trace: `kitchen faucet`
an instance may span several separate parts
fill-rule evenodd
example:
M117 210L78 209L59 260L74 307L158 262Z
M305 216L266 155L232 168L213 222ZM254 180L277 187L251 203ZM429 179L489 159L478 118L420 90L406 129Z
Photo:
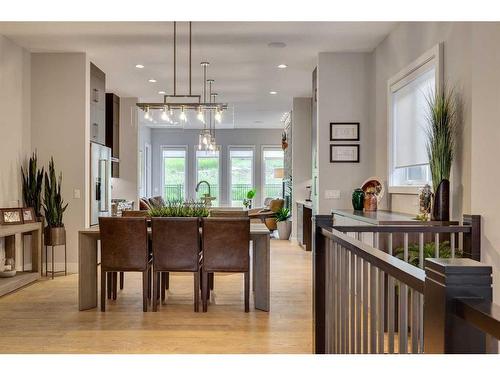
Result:
M205 180L201 180L203 181L199 181L197 185L196 184L195 192L198 192L199 188L202 183L205 183L208 187L208 195L210 198L211 194L211 189L210 184Z

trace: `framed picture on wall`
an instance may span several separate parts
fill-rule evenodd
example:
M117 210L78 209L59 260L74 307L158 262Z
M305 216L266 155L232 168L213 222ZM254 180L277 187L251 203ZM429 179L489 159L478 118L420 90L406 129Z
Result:
M330 147L330 163L359 163L360 159L359 156L360 150L359 152L360 146L355 144L339 144L341 145L332 144Z
M0 209L0 224L3 225L23 224L23 220L22 209L18 208L3 208L5 209Z
M330 141L360 141L360 132L359 130L360 126L360 122L347 122L343 123L331 122L330 125Z

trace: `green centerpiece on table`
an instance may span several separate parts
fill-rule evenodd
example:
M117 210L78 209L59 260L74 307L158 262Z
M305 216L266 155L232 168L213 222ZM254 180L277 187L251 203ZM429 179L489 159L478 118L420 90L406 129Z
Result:
M197 202L193 200L189 201L177 200L172 201L167 201L163 207L155 207L149 210L148 214L152 217L207 217L209 214L209 210L203 202Z

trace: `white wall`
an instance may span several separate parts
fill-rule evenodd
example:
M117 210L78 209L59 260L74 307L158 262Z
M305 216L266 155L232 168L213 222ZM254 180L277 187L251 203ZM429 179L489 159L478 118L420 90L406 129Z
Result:
M69 203L63 219L67 233L67 245L69 269L73 271L77 271L78 249L78 230L84 227L88 214L86 174L88 170L90 145L88 139L89 107L88 103L89 87L89 63L84 53L34 53L31 57L31 88L32 148L38 150L40 161L47 166L51 156L53 156L57 173L62 172L63 176L62 185L62 195L65 202ZM58 249L55 263L62 263L64 259L63 251ZM80 198L74 198L75 189L80 191Z
M0 207L17 207L23 205L22 192L21 166L25 163L31 153L30 108L30 64L31 60L30 53L6 38L0 35L0 156ZM4 241L0 238L0 253L4 253ZM20 253L15 257L20 260ZM16 267L20 268L19 262Z
M317 95L318 101L318 111L317 115L318 129L317 135L318 153L318 205L317 214L329 214L333 208L352 208L351 199L353 189L360 186L365 179L373 175L375 165L373 157L374 149L374 135L373 124L369 115L371 79L370 53L320 53L318 59ZM360 122L360 163L330 163L329 151L331 143L329 139L330 122ZM340 190L340 199L325 199L325 190ZM342 142L350 144L358 142Z
M297 222L295 201L304 201L307 197L306 187L311 185L312 168L311 147L312 98L308 97L298 98L293 98L292 117L292 186L293 201L292 220L293 224L291 237L295 239L297 231Z
M138 203L138 147L139 141L138 134L137 109L136 104L138 98L121 98L120 100L120 119L119 123L120 129L119 136L120 148L119 146L120 154L119 153L120 161L120 178L112 178L112 198L127 199Z
M376 160L376 174L382 176L387 182L387 105L386 88L388 79L431 47L440 42L444 43L444 73L447 84L454 86L460 95L463 104L462 117L462 127L458 139L457 155L452 174L452 217L458 220L464 212L482 215L482 261L493 266L494 272L494 300L499 303L500 297L500 205L495 197L495 191L500 182L497 152L500 136L500 129L498 123L500 116L500 70L500 23L402 23L376 48L373 54L375 80L373 97L376 104L371 109L371 117L375 119L375 128L376 152L372 155ZM392 210L416 213L416 196L394 195L392 199Z
M494 300L500 304L500 202L496 197L496 190L500 183L500 171L498 161L498 149L500 142L500 128L499 124L500 112L500 24L496 23L474 25L472 29L472 77L472 134L470 151L471 167L471 213L482 215L482 220L481 257L483 262L494 266Z
M387 147L388 136L387 123L387 82L390 78L425 52L440 42L444 42L444 80L447 84L456 86L457 91L461 94L464 105L463 112L463 125L459 139L457 156L452 173L452 217L456 219L460 217L461 213L470 211L470 176L471 170L470 157L471 111L471 62L470 49L472 23L427 23L415 22L413 23L402 23L373 51L374 79L374 90L372 98L374 104L371 108L370 118L374 118L376 151L373 156L376 160L375 173L383 179L387 186L388 176ZM390 207L394 211L416 214L418 210L418 195L402 195L394 194L391 199L387 194L383 207Z
M0 148L2 156L0 160L0 207L15 207L22 204L21 166L31 154L30 109L30 53L6 38L0 35L0 128Z
M255 146L255 169L254 184L257 189L254 207L259 206L262 201L261 190L261 149L262 145L273 145L281 147L281 129L230 129L230 130L217 130L217 143L222 147L221 154L221 188L222 204L227 204L227 186L228 182L227 177L227 154L229 145ZM198 143L199 130L184 130L162 129L153 128L151 134L153 149L152 147L153 159L153 195L161 195L161 145L181 145L188 146L189 151L188 158L188 191L192 193L195 188L194 170L195 166L194 154L194 150Z

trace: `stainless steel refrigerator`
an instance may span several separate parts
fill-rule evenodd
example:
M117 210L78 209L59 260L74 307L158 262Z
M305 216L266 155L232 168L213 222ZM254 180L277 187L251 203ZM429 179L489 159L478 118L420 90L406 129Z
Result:
M111 148L95 143L91 142L91 178L90 182L91 208L91 225L98 225L98 218L101 216L111 216Z

